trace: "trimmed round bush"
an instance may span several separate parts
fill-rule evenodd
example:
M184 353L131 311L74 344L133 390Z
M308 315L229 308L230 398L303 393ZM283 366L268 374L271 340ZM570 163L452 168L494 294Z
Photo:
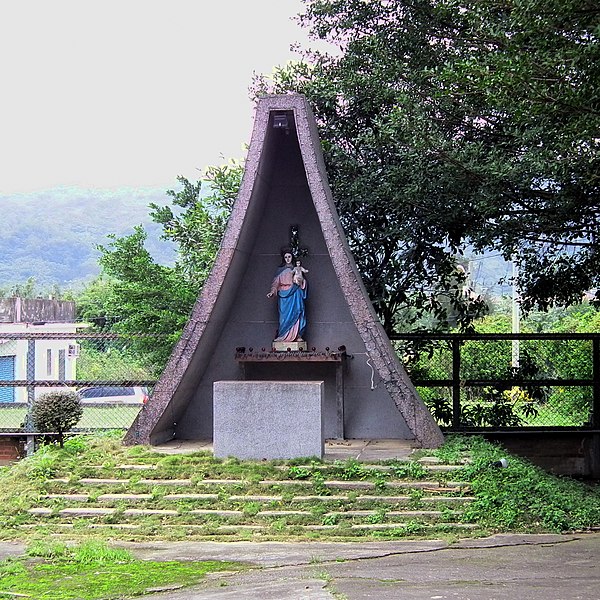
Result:
M63 447L64 441L64 433L68 431L78 423L82 416L83 410L79 396L75 392L69 391L60 391L56 392L49 392L42 395L34 401L32 409L32 417L35 428L39 432L56 433L60 447Z

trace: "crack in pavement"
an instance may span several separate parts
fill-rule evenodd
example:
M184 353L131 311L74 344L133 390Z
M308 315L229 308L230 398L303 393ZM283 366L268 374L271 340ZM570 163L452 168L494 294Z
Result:
M310 557L308 561L304 561L274 565L263 565L257 564L257 568L261 568L265 570L278 569L311 565L315 566L319 565L323 566L355 562L368 561L404 555L438 552L452 550L479 550L526 546L534 546L551 547L558 544L563 544L579 540L582 536L555 534L528 534L524 535L504 534L497 534L488 538L474 539L462 539L453 543L448 543L436 539L430 542L440 542L438 546L427 548L422 547L404 548L364 556L338 557L330 559L323 559L314 564L314 557ZM415 542L390 541L389 544L409 544Z

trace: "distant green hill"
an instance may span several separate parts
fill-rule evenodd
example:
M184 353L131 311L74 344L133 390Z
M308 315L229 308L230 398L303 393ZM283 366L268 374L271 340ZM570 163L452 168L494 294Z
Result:
M161 228L149 219L149 203L168 204L170 199L164 190L152 189L84 190L75 188L59 188L40 192L16 195L0 195L0 210L2 215L0 233L0 289L5 289L16 283L22 283L32 276L41 287L57 284L61 287L67 287L92 278L99 273L97 245L107 243L107 235L113 233L121 237L132 233L135 225L143 225L148 233L147 247L156 261L162 264L171 264L174 257L172 245L160 239ZM498 280L511 274L509 266L497 253L488 253L487 258L472 257L469 268L478 290L494 296L510 293L510 286L498 284Z
M97 244L106 244L108 234L114 233L120 236L132 233L135 225L143 225L149 234L147 247L158 262L169 263L173 261L173 250L171 245L159 239L161 228L150 220L148 205L152 202L165 205L169 200L164 190L150 189L123 189L107 191L60 188L41 192L15 195L0 195L0 208L2 215L0 233L0 288L5 288L33 277L42 286L56 284L63 286L90 279L99 273Z

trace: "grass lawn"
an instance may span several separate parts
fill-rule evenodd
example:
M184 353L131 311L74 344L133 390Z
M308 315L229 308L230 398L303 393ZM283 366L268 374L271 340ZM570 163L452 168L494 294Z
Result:
M16 430L20 430L27 414L27 407L21 404L15 405L11 404L0 404L0 429Z
M120 405L99 407L91 406L83 406L83 415L76 427L78 429L104 429L109 428L124 429L129 428L136 416L142 408L142 404Z
M138 404L116 404L109 406L83 406L83 415L75 429L128 429L141 409L142 405ZM19 431L26 418L27 408L23 403L18 405L0 405L0 430L10 430Z
M186 587L200 582L210 572L243 568L233 563L216 561L169 561L161 562L136 560L127 550L111 548L102 542L94 541L85 542L78 546L72 546L53 541L29 544L28 557L0 561L0 598L46 598L53 600L108 600L141 595L158 591Z

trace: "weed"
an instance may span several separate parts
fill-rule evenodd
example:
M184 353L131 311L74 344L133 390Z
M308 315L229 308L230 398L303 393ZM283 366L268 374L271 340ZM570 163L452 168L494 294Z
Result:
M403 528L406 535L413 535L419 533L423 531L424 525L416 521L410 520Z
M322 473L317 472L312 475L312 482L313 490L316 495L330 495L330 490L326 487L325 483L325 479Z
M88 439L84 436L72 436L74 437L67 438L64 443L64 448L65 452L66 452L78 455L84 452L89 449Z
M282 532L286 530L287 524L286 520L282 518L280 518L273 521L272 521L271 525L270 525L273 530L277 532Z
M338 524L340 517L339 513L331 513L323 515L322 524L327 526L336 525Z
M13 559L0 562L0 577L2 581L2 592L10 597L52 598L56 600L96 600L137 596L146 593L160 581L162 585L173 585L187 586L197 583L209 572L240 567L232 563L208 561L204 562L156 562L135 560L127 551L107 547L97 542L70 547L53 544L45 547L39 544L29 549L29 556L36 558L35 562L25 559Z
M328 512L328 510L327 506L321 503L312 506L310 510L311 514L316 517L320 517L324 515Z
M309 478L312 474L312 470L304 466L291 466L288 470L288 477L291 479L295 479L304 480Z
M27 549L27 555L33 557L39 557L53 560L70 558L71 552L67 546L67 545L61 542L40 540L36 540L31 543Z
M566 478L560 478L549 474L525 460L515 456L509 458L508 467L503 469L493 468L493 463L507 454L500 446L489 443L479 436L466 439L452 440L451 444L460 444L461 449L471 451L473 462L461 469L461 478L469 482L475 500L465 508L464 516L466 520L504 531L514 530L527 531L549 531L556 532L586 529L600 523L600 492L582 483Z
M259 502L247 502L242 509L245 516L251 517L256 516L261 509L261 506Z
M376 512L368 517L367 521L372 524L378 524L383 523L385 522L387 518L387 514L385 510L386 509L378 509Z
M416 461L407 461L405 462L398 463L392 466L392 470L395 477L401 479L425 479L428 475L428 471L422 464Z
M424 496L424 491L419 488L414 488L409 491L409 506L412 508L420 508L422 505L422 499Z
M41 448L35 455L0 471L0 517L3 538L11 539L23 534L22 525L27 524L30 537L51 536L65 530L59 527L65 518L56 514L42 519L28 513L31 507L50 507L56 510L73 505L70 501L44 499L46 493L89 493L88 506L102 505L98 495L112 491L145 491L152 496L136 506L164 509L176 507L179 514L170 516L141 515L124 518L125 503L113 502L118 508L112 515L75 519L70 531L73 540L92 535L97 538L146 539L252 539L256 540L309 539L335 539L354 540L375 536L372 531L352 529L353 520L340 512L354 507L360 499L359 509L377 511L369 518L372 523L384 522L391 504L368 499L368 491L353 489L343 493L347 500L331 500L331 495L341 493L326 487L326 481L335 475L342 479L369 479L375 483L376 495L386 495L390 477L401 475L421 478L426 470L418 461L386 463L387 470L367 467L356 461L339 462L327 467L318 461L278 462L224 461L198 455L162 456L144 447L124 448L118 438L89 436L69 438L62 450L51 446ZM474 501L460 506L461 520L478 524L477 532L494 531L563 531L584 529L600 524L600 491L567 479L553 477L510 454L508 469L491 468L492 463L508 453L478 437L449 436L447 443L436 452L441 462L463 463L463 467L451 477L466 482ZM196 487L151 484L119 486L96 486L83 490L79 481L82 476L116 478L125 476L111 464L157 464L151 475L158 479L181 478L181 472L197 479ZM262 503L246 501L231 503L231 495L282 495L282 500L267 503L271 509L303 508L311 514L290 516L271 521L271 526L260 531L236 529L236 525L253 523ZM416 525L380 534L386 537L439 534L443 525L456 519L449 502L442 512L439 526L414 532ZM224 509L239 508L243 514L225 518L190 514L190 510L204 506ZM165 494L190 491L217 494L214 500L173 500L164 498ZM414 509L423 508L424 489L415 488L405 492L408 497L407 505ZM276 480L290 477L297 480L295 484L281 483L255 485L259 478ZM311 531L303 529L302 524L336 525L331 530ZM294 495L322 495L319 500L298 502ZM147 478L147 471L134 470L131 479ZM226 485L205 483L209 479L230 480ZM125 522L134 525L135 529L111 527ZM226 533L218 528L223 522L232 526ZM56 477L66 478L66 482L56 481Z
M332 578L330 574L326 571L324 570L314 571L313 576L317 579L319 579L326 582L330 582Z
M363 480L368 477L369 473L362 464L355 459L350 459L342 463L338 462L334 463L335 475L344 480Z
M377 471L374 476L375 489L382 493L386 489L389 476L388 472L382 471Z
M464 449L462 448L460 443L448 443L452 436L448 436L444 445L433 451L434 456L443 464L450 465L459 463L463 455Z

